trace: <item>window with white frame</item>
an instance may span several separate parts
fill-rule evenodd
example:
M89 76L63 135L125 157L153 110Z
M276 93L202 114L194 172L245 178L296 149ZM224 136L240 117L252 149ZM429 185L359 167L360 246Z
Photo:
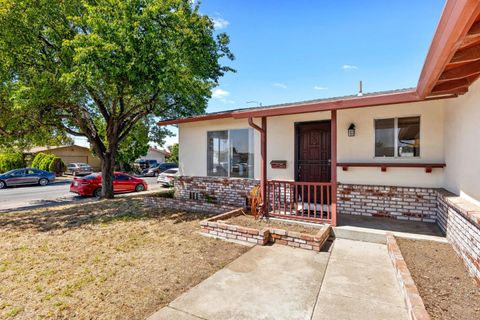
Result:
M253 129L236 129L234 130L211 131L207 133L207 176L214 176L237 177L246 178L254 178L254 172Z
M400 118L378 119L375 120L375 157L420 157L420 119L419 115L414 117L404 117Z

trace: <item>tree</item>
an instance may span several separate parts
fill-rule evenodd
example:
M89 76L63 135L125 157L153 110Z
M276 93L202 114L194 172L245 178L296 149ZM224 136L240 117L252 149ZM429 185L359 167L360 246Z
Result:
M203 113L213 88L224 73L233 70L220 64L221 58L234 59L228 47L229 39L223 32L215 36L212 19L200 13L198 5L192 5L190 0L76 0L66 1L44 0L3 0L0 12L0 78L9 100L17 110L41 115L41 127L52 127L74 135L86 136L94 151L102 160L102 197L113 198L113 169L120 145L139 122L154 116L160 119ZM99 128L100 122L105 126L104 139Z
M173 145L169 146L169 151L170 155L167 157L167 161L169 162L173 162L178 164L179 158L179 147L178 143L174 143Z

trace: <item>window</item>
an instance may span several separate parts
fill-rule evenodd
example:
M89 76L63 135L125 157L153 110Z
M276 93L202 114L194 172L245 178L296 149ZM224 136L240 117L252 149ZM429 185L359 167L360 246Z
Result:
M420 117L405 117L401 118L379 119L375 120L375 157L420 157Z
M207 176L222 176L248 178L253 178L254 172L253 157L253 133L252 129L239 129L235 130L213 131L207 133Z

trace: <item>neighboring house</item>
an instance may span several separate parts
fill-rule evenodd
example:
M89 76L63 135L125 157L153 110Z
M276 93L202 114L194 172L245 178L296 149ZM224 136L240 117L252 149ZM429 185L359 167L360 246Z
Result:
M63 162L67 165L70 163L86 163L93 167L94 171L101 171L101 161L98 157L94 156L89 148L77 145L66 145L62 146L47 146L35 147L28 150L23 153L28 154L33 156L38 153L41 152L48 154L53 154L61 158Z
M150 147L146 155L141 157L140 158L140 159L145 160L157 160L158 163L164 163L169 154L167 151L154 147Z
M436 223L445 231L474 276L480 281L479 257L480 247L480 145L478 140L480 117L480 81L474 82L480 74L480 1L448 0L431 45L416 88L291 103L279 105L240 109L185 118L162 121L160 125L179 124L179 181L176 185L176 197L183 199L215 199L221 204L243 206L247 195L253 185L260 184L265 199L263 208L269 215L289 219L337 224L337 214L351 214Z

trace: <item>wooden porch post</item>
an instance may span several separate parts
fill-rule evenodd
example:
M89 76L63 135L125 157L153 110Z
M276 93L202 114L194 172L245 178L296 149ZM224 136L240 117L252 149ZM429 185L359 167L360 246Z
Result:
M261 194L263 203L262 210L262 214L267 214L268 209L267 196L267 136L267 118L262 116L261 121L261 128L253 122L253 118L249 117L248 120L249 125L260 133L261 141L261 175L260 180Z
M332 226L337 226L337 110L331 110L331 173L332 195L331 193L332 203L331 201L332 223L331 221Z

